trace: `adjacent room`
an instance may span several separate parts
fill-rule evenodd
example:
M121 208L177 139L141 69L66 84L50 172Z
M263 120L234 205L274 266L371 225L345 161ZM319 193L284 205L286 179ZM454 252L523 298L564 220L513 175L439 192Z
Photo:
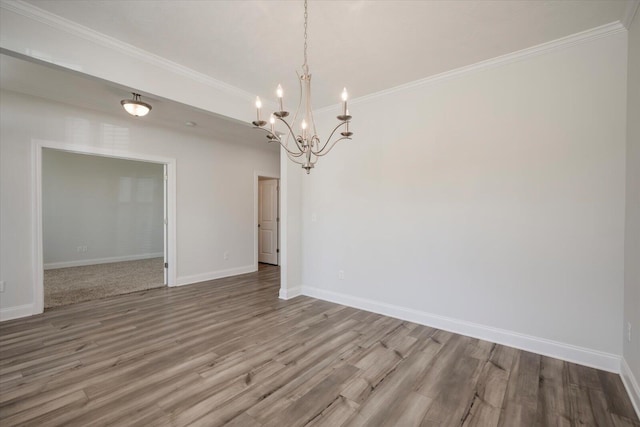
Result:
M640 13L638 0L380 1L140 1L0 0L0 425L116 426L640 426Z
M165 240L164 165L102 156L94 156L44 148L42 155L42 212L45 309L53 307L158 287L165 286Z

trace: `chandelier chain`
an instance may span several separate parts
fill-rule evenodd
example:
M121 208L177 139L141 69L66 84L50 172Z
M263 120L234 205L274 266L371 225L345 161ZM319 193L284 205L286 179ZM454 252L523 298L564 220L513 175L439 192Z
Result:
M308 74L307 52L307 41L308 35L307 37L308 17L307 4L307 0L305 0L304 3L304 62L302 67L306 74L307 72Z

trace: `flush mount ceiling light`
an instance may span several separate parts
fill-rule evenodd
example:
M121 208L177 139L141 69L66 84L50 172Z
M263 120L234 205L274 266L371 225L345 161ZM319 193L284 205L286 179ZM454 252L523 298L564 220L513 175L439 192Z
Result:
M128 113L134 116L141 117L147 115L150 110L153 109L151 105L140 100L141 95L137 93L132 93L134 99L126 99L121 101L121 104Z
M277 141L285 150L290 160L301 165L308 174L320 157L326 155L340 140L350 139L353 134L349 129L350 117L347 107L347 92L345 88L342 93L342 109L341 114L337 116L339 123L330 134L326 142L322 143L317 134L312 112L311 99L311 76L307 62L307 29L308 23L307 0L304 0L304 62L302 66L302 75L298 74L300 86L300 96L298 108L290 123L284 119L290 114L283 107L283 89L279 84L276 91L279 110L272 113L269 120L270 126L268 130L263 127L268 123L261 118L262 102L256 97L257 119L251 123L258 128L267 132L267 137L270 141ZM276 130L276 121L283 123L286 127L286 132L282 133ZM301 119L299 135L293 130L299 117ZM332 138L341 127L340 137ZM281 139L286 135L285 140Z

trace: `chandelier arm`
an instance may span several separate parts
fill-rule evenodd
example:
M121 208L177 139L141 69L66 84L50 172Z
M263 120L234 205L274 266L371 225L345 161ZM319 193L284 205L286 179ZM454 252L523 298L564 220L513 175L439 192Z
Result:
M304 164L304 161L301 161L296 158L291 156L287 153L287 155L290 161L297 164L302 165Z
M305 153L301 152L297 153L292 151L288 149L286 145L284 144L278 139L277 141L278 141L282 148L286 151L290 158L294 157L296 158L300 157Z
M298 158L302 157L306 153L302 152L296 153L289 150L282 142L281 145L283 149L284 149L288 158L293 162L297 164L302 165L304 164L304 157L302 160Z
M289 131L289 135L287 137L287 143L290 135L293 139L295 142L298 149L302 154L304 151L303 147L300 144L297 137L296 137L295 133L292 128L287 121L282 118L278 118L279 120L285 124Z
M274 137L271 141L276 141L284 148L286 152L292 156L297 157L301 157L304 153L300 150L299 154L288 149L288 147L282 142L281 138L274 134L270 131L266 129L257 127L256 129L257 129L261 130Z
M336 139L330 146L326 152L318 153L314 153L314 155L318 158L327 155L338 142L344 140L351 140L351 138L349 137L343 137Z
M296 74L298 78L299 88L299 98L297 107L293 116L291 119L291 123L295 125L299 115L302 103L303 96L302 93L303 89L302 82L300 74L296 70ZM290 137L293 136L293 139L298 143L295 133L291 128L291 126L284 119L280 117L279 119L284 122L287 127L289 128L290 132L287 136L287 144ZM299 146L300 151L303 151L301 147Z
M279 140L277 140L280 145L286 152L290 159L301 157L304 153L302 152L297 153L288 149L286 145L284 144L278 139Z
M319 155L319 153L322 153L327 146L331 140L331 139L335 133L339 128L347 123L346 121L339 123L333 130L327 139L325 143L322 148L316 151L314 151L314 154Z
M320 144L320 140L318 136L314 133L313 137L311 138L310 145L310 151L314 154L317 152L313 150L313 148L314 146L319 147Z

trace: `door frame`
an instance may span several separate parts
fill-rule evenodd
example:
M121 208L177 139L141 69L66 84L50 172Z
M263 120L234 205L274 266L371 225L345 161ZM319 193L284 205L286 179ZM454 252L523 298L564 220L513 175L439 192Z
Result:
M276 179L278 180L278 195L277 199L278 207L278 218L280 219L277 224L278 230L277 236L278 240L278 266L281 266L281 258L282 253L281 248L282 225L281 206L281 193L280 188L281 182L280 177L271 173L262 172L258 171L254 171L254 268L256 272L258 270L259 240L258 226L257 226L259 219L259 178Z
M176 243L176 159L126 151L120 151L89 146L34 139L32 143L32 201L34 213L32 225L33 247L34 252L33 261L33 295L34 299L33 314L40 314L44 312L44 289L43 234L42 195L42 153L44 148L52 149L74 153L129 160L141 161L165 165L166 173L165 180L167 189L165 193L166 215L165 237L167 244L165 255L168 259L167 278L167 286L176 286L177 268Z

